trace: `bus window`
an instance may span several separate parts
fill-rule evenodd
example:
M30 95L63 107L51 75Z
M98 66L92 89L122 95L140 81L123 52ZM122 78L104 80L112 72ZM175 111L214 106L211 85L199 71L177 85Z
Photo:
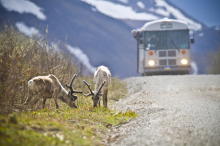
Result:
M145 33L145 38L146 42L145 40L146 44L145 45L147 50L155 50L166 49L166 32L164 31L157 31L151 32L153 31L148 31L146 32Z
M189 48L189 41L188 41L189 39L188 30L177 30L173 31L167 31L167 48L170 49L184 49Z

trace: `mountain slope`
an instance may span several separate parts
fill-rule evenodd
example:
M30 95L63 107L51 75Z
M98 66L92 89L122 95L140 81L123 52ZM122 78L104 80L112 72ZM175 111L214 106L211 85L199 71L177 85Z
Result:
M109 67L113 76L117 75L121 78L138 75L136 72L136 42L131 35L131 30L140 28L145 22L165 17L183 19L189 23L191 27L197 30L196 35L196 43L192 47L194 61L201 67L205 67L198 58L196 54L200 53L204 55L210 49L215 49L217 45L212 42L218 42L220 37L219 34L219 30L208 28L203 24L192 18L183 11L178 9L168 1L159 0L151 1L120 0L102 1L92 0L62 1L58 0L38 1L31 0L30 2L36 5L39 9L35 10L30 8L28 10L21 12L14 10L10 10L3 5L3 1L8 2L7 0L1 0L0 11L0 24L11 23L18 27L18 22L25 24L27 27L32 28L27 31L36 30L39 35L44 35L48 26L49 32L48 36L51 42L56 42L60 39L63 43L67 36L67 41L70 50L77 47L81 50L81 54L77 54L72 50L73 54L91 71L94 71L94 68L100 65L105 65ZM198 73L205 73L204 69L200 69ZM19 0L27 3L30 1ZM45 18L41 16L45 14ZM203 32L204 36L200 36Z

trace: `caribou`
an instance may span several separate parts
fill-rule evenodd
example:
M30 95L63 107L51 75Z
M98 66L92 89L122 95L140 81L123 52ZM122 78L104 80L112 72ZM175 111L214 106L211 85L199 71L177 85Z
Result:
M77 108L75 101L77 98L77 96L72 94L77 93L82 93L81 91L77 91L73 90L72 85L73 82L76 76L76 73L73 77L69 85L66 84L66 87L70 89L70 90L68 93L65 89L61 84L57 78L52 74L47 75L49 76L39 76L35 77L28 81L28 96L24 104L24 105L28 105L29 101L31 100L33 96L35 96L34 100L30 102L31 107L32 106L37 103L39 99L42 99L42 108L46 107L45 106L46 100L53 97L56 105L56 109L60 108L59 107L57 100L58 99L65 103L71 107Z
M95 91L92 91L89 84L84 80L83 81L87 86L89 88L90 94L86 95L84 95L85 97L92 96L93 103L93 107L97 107L97 105L98 103L100 108L100 96L104 95L103 96L103 103L104 107L108 108L107 107L107 97L109 84L111 83L111 75L110 71L107 67L103 66L99 66L96 70L94 74L94 80L93 80L95 84ZM103 89L104 91L102 95L102 93Z

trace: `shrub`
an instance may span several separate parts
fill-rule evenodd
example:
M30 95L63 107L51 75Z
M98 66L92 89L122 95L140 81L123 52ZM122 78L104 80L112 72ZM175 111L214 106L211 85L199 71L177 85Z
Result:
M13 27L8 27L6 24L0 33L0 105L1 109L0 113L10 113L17 110L21 110L21 105L24 101L26 97L27 89L27 81L32 78L39 75L44 75L53 74L60 79L61 84L65 83L70 80L74 73L77 73L78 69L76 61L71 57L70 53L66 53L65 48L60 49L56 49L59 44L53 45L47 45L44 40L44 38L39 39L37 36L30 38L26 36L18 31Z
M214 52L210 52L208 56L208 60L209 64L208 62L207 72L210 74L220 74L220 45L218 48L218 51L213 53Z

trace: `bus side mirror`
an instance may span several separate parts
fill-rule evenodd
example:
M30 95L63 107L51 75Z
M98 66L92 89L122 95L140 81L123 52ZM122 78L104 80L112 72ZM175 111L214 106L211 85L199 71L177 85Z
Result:
M143 44L144 43L143 38L143 32L139 31L138 34L139 40L139 44Z
M139 32L139 36L138 34L139 38L143 38L143 32Z
M195 37L194 33L195 35L194 30L191 30L189 31L190 43L194 43L195 41L194 40L194 35Z
M139 44L143 44L143 39L139 39Z

